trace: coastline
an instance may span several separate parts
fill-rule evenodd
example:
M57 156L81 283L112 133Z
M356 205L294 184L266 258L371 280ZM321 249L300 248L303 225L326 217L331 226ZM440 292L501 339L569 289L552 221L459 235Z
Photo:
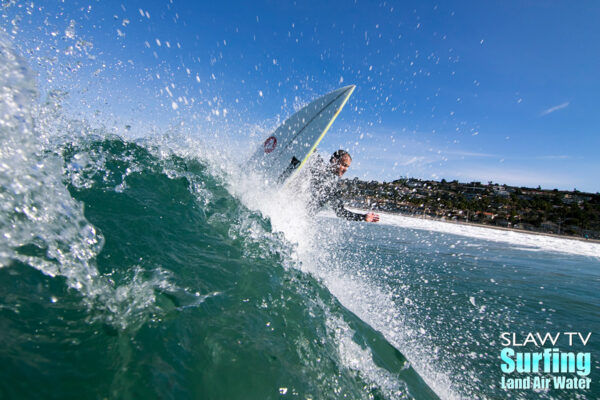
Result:
M398 216L410 218L440 222L452 225L460 225L485 228L505 231L522 233L541 236L559 238L559 239L574 240L584 242L600 244L600 240L594 239L587 239L582 237L566 235L561 235L549 233L531 231L522 229L510 228L469 222L457 221L452 221L426 216L418 216L407 214L385 211L362 209L351 207L347 207L362 212L375 212L381 215Z

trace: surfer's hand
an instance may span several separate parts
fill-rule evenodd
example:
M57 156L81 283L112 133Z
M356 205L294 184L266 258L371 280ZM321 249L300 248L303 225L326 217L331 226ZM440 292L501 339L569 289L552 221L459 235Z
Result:
M365 216L365 221L368 222L378 222L379 220L379 215L374 213L367 213Z

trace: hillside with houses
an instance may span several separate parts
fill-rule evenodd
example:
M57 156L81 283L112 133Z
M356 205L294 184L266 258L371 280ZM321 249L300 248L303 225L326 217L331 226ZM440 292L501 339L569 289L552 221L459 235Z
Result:
M461 222L474 223L546 233L583 237L593 239L600 239L600 194L585 193L577 191L546 190L539 188L516 187L489 182L485 185L480 182L461 183L457 181L437 181L408 178L382 183L375 181L365 182L356 178L352 180L344 180L346 199L349 205L359 208L391 212Z

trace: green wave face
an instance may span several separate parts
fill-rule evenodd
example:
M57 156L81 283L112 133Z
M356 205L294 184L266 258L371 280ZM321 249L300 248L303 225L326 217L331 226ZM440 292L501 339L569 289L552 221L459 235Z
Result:
M70 233L81 227L64 228L54 242L41 235L14 247L0 272L0 334L4 345L0 347L0 394L5 398L136 398L268 399L289 396L306 399L373 398L436 398L401 355L379 334L339 304L329 291L309 274L302 272L293 246L279 233L273 232L270 221L245 206L227 190L227 185L205 163L172 155L158 158L156 149L127 142L117 138L80 140L61 145L55 155L63 166L62 183L77 206L70 213L83 212L81 219L95 229L87 235ZM59 258L58 253L87 253L89 257ZM60 209L62 200L51 197L47 207ZM32 193L45 188L33 187Z

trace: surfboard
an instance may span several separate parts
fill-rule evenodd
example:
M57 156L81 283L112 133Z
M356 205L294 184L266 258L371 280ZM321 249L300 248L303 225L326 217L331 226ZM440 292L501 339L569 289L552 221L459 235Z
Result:
M250 164L260 173L264 175L268 184L282 185L300 171L329 129L355 89L355 85L350 85L331 92L315 100L291 116L270 135L263 142L250 158Z

